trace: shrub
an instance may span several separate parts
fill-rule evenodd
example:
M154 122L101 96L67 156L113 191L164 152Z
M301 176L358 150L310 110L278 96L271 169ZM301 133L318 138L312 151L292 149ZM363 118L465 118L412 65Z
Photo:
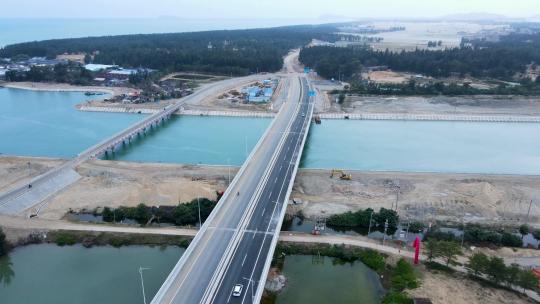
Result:
M385 304L413 304L413 300L406 295L405 293L399 292L390 292L383 298L382 303Z
M522 238L516 235L510 233L504 232L502 235L501 239L501 243L503 246L512 247L523 247L523 243Z
M392 273L391 281L392 283L392 287L399 291L403 291L405 289L413 289L419 287L419 282L414 271L413 267L406 260L402 258L398 262Z
M75 244L77 242L77 238L73 235L69 233L65 232L62 232L58 233L55 239L55 243L59 246L63 246L68 245L70 246Z

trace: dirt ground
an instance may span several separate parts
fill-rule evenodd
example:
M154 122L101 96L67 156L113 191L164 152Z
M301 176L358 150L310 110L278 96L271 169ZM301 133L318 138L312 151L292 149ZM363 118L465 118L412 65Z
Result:
M512 292L507 291L484 286L476 282L466 278L462 275L457 274L452 276L442 273L435 273L428 271L423 271L422 285L416 289L407 291L411 296L421 298L429 298L435 304L477 304L523 303L535 303L529 300L524 296L522 297Z
M225 190L228 179L228 167L204 167L188 165L148 164L119 162L95 160L84 164L76 169L83 178L51 199L40 215L45 218L54 219L60 218L70 209L78 211L83 209L90 210L99 207L108 206L112 207L127 206L135 206L140 203L145 203L151 205L176 205L180 202L186 202L198 197L203 197L215 199L217 190ZM231 180L236 172L236 168L231 168Z
M402 217L428 221L435 220L459 223L462 219L467 222L498 223L515 224L525 219L531 199L532 201L529 220L530 225L540 226L540 176L483 175L469 174L411 173L347 171L352 174L352 181L344 181L337 178L330 179L328 170L301 169L296 179L291 197L300 203L289 207L290 214L300 211L309 218L367 208L393 208L398 195L398 211ZM69 210L92 209L105 206L134 206L140 203L173 205L190 200L198 196L214 198L217 190L225 190L229 171L228 167L135 163L97 160L88 162L76 169L83 178L53 198L42 211L41 216L52 219L60 218ZM0 175L0 186L12 184L27 175L27 161L31 162L33 167L41 171L61 161L41 158L1 157L0 162L0 173L10 173ZM238 168L231 168L231 180Z
M455 97L440 96L428 97L417 96L409 97L358 96L355 95L351 96L347 96L345 101L341 106L333 102L331 111L343 111L349 113L398 113L421 114L466 114L473 115L477 114L484 115L540 115L540 99L536 97L498 96L477 96Z
M363 79L368 79L372 81L377 83L388 84L400 84L408 82L414 75L407 73L396 72L388 70L386 71L371 71L367 73L363 73L362 76Z
M433 220L455 222L478 222L489 223L502 221L510 224L514 224L526 218L530 200L533 200L529 220L531 224L539 223L540 213L540 188L540 176L479 175L473 174L409 173L346 171L352 174L352 181L343 181L335 177L330 179L330 171L312 170L301 170L295 181L292 197L303 203L291 208L290 212L301 210L304 215L311 218L326 214L326 215L368 208L392 208L398 198L398 211L401 217L426 221Z
M56 159L33 158L27 157L5 156L0 156L0 191L4 191L16 185L25 183L32 178L37 176L64 162L64 160Z
M57 83L47 83L21 82L8 82L1 85L8 88L26 89L40 91L53 91L76 92L82 92L86 91L99 92L110 94L114 96L129 93L135 91L134 89L123 87L113 87L91 86L76 86L67 84Z

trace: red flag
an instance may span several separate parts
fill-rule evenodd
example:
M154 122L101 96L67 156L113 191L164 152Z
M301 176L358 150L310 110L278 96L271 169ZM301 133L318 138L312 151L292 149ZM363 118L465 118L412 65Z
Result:
M419 262L419 255L421 244L421 242L418 236L417 236L414 241L413 246L415 249L414 263L416 266Z

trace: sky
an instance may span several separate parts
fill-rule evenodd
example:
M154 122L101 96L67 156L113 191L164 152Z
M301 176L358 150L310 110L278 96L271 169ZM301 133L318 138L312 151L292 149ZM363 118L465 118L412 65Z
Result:
M436 17L452 14L469 13L481 13L499 14L511 17L529 17L533 15L540 15L540 0L356 0L1 0L0 18L118 18L153 18L166 16L182 18L207 19L289 19L293 18L306 19L315 19L327 15L347 16L353 18L403 18Z

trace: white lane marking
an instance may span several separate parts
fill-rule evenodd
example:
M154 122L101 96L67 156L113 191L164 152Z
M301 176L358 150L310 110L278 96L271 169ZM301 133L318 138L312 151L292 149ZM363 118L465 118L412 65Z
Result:
M264 208L262 212L262 215L264 215L266 208Z
M241 266L243 266L247 257L247 253L246 253L241 264Z
M254 234L253 232L253 236L252 239L254 239L257 233L257 229L256 229Z

